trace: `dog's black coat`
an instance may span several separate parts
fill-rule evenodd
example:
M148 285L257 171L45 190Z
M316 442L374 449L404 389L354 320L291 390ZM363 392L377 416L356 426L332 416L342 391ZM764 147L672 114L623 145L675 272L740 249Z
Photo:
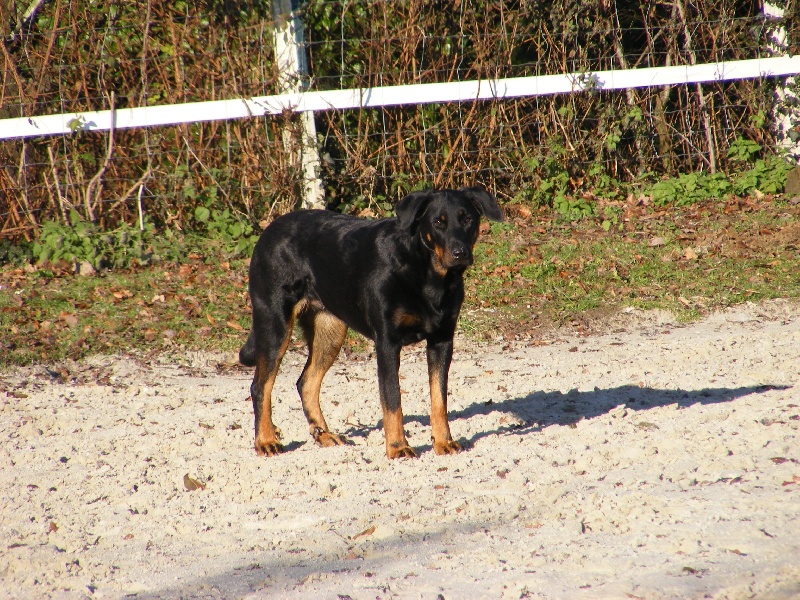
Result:
M309 360L297 385L313 436L322 445L340 444L343 440L329 431L319 408L319 389L322 377L338 354L348 326L374 341L388 457L414 456L403 435L398 372L400 348L426 339L432 398L431 421L435 452L442 454L459 450L458 444L451 438L446 415L447 378L456 323L463 300L463 272L472 262L472 249L477 238L480 216L499 221L504 217L494 198L480 187L451 190L414 192L400 201L396 208L397 217L371 221L324 211L298 211L278 218L264 231L255 248L249 271L249 288L253 309L253 327L239 355L241 364L257 367L251 390L256 422L256 452L269 455L282 451L271 417L271 388L296 318L309 345Z

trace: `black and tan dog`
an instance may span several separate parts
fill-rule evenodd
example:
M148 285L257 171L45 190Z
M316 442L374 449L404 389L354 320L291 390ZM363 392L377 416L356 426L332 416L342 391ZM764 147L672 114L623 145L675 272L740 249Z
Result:
M260 455L275 455L283 450L272 420L271 393L281 360L289 343L294 321L298 321L309 348L309 357L297 385L313 439L322 446L342 445L343 439L330 431L319 406L321 381L339 353L349 327L374 341L387 454L389 458L416 456L404 435L398 370L401 347L426 339L430 386L433 447L437 454L452 454L461 448L452 438L447 417L447 382L453 347L453 337L464 294L463 273L473 260L472 249L477 239L480 216L499 222L504 217L494 197L480 187L457 190L421 191L405 196L396 207L396 217L371 221L324 211L298 211L278 218L263 232L255 248L249 271L249 289L253 310L253 327L239 355L241 364L256 367L251 392L255 416L255 451Z

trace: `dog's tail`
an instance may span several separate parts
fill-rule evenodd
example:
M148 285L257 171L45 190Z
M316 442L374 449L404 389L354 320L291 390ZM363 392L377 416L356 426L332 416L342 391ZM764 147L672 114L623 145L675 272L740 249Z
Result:
M252 328L245 343L239 351L239 361L242 365L250 367L255 366L255 336Z

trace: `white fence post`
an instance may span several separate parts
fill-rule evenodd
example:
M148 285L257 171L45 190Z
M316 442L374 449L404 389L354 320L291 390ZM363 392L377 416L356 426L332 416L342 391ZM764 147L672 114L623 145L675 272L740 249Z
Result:
M302 44L303 38L302 22L294 9L292 0L272 0L272 10L274 21L273 31L276 63L278 67L280 93L298 93L304 90L304 79L308 74L307 62ZM300 114L301 136L299 148L299 158L303 175L303 208L325 208L324 190L319 176L320 162L317 147L316 130L313 111L307 111ZM284 147L288 152L292 152L291 134L284 129Z
M778 139L779 147L786 151L788 155L796 161L800 160L800 132L795 129L796 125L800 124L800 110L798 106L800 100L794 90L795 77L788 77L784 84L777 87L775 95L775 103L773 109L773 115L778 131ZM785 27L779 27L768 35L767 49L775 56L787 56L787 33ZM763 2L763 14L766 20L783 18L785 14L785 9L770 2Z

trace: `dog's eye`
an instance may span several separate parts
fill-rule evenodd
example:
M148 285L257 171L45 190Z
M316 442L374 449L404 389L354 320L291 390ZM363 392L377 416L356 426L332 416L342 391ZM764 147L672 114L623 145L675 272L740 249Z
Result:
M463 217L462 221L463 227L467 228L471 227L473 223L473 219L472 217L467 215Z
M439 217L434 220L433 224L435 228L440 229L445 229L446 227L446 221L443 217Z

